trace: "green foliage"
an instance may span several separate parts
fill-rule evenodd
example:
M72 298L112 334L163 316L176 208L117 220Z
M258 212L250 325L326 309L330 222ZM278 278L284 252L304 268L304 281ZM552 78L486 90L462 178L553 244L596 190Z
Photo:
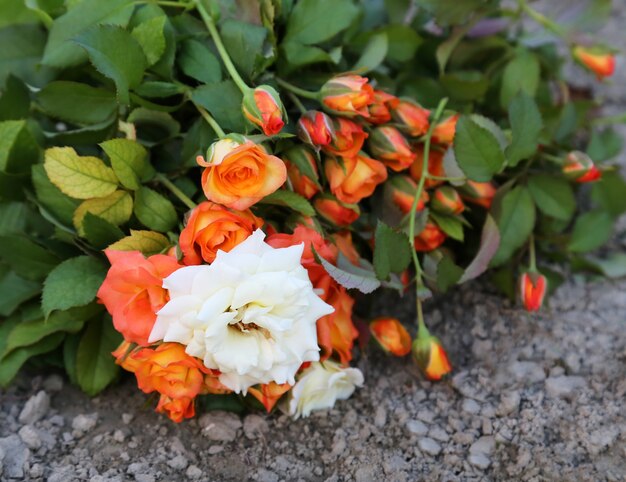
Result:
M524 91L520 91L513 99L509 105L509 121L511 125L512 133L512 141L506 150L507 161L509 166L515 166L518 162L531 156L536 152L540 133L542 128L542 118L535 101Z
M576 207L576 202L573 190L569 182L562 177L542 173L529 177L528 187L538 209L548 216L563 221L569 221L574 214Z
M459 120L456 127L456 133L454 139L454 148L455 156L459 166L469 179L476 181L488 181L503 168L505 161L504 155L496 137L485 128L480 126L476 121L463 115Z
M146 187L142 187L135 193L134 212L135 215L143 225L155 231L166 232L172 229L177 223L178 217L173 205L167 198L156 192Z
M496 266L501 264L510 258L514 251L524 244L533 230L535 223L535 205L528 189L522 186L518 186L507 192L503 196L499 205L495 206L494 215L500 234L500 244L498 249L491 262L491 266Z
M376 228L375 237L375 246L373 260L374 267L378 280L385 280L389 277L390 273L399 273L405 270L408 266L411 260L411 245L407 236L403 233L394 230L379 220Z
M262 202L265 204L270 204L284 206L299 212L305 216L311 216L315 215L315 210L305 198L293 192L284 190L279 190L265 197Z
M97 88L81 83L69 81L57 81L47 84L37 95L37 101L44 112L53 117L72 123L82 125L92 125L104 122L111 118L118 111L115 96L109 89ZM71 97L72 101L68 102Z

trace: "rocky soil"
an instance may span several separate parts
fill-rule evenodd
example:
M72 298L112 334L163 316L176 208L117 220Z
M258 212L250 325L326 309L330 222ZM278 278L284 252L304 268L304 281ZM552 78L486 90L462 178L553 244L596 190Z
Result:
M230 413L212 412L178 425L156 414L130 377L91 400L57 374L23 373L12 387L0 393L0 480L93 481L277 481L408 481L421 480L626 481L626 282L594 281L572 277L551 299L549 308L538 315L525 314L480 282L463 287L430 305L427 318L450 352L455 370L450 380L434 385L421 379L410 360L391 359L375 353L357 360L366 377L366 385L349 400L338 403L333 410L314 413L309 419L294 421L283 415L250 414L242 418ZM595 94L606 101L606 113L626 112L626 61L621 57L614 83L602 85ZM626 1L615 2L613 18L599 36L616 40L616 47L626 50ZM373 311L394 314L408 321L413 318L411 300L379 299ZM591 79L574 68L571 75L584 85ZM624 236L617 236L613 248L624 250Z

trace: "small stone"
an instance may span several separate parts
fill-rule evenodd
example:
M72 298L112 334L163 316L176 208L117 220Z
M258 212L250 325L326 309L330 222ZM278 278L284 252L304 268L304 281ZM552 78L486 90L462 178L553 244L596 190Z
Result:
M223 451L224 449L224 447L219 445L213 445L209 447L208 451L209 455L215 455Z
M520 402L521 397L519 391L510 391L502 394L500 398L500 403L497 409L497 415L501 416L505 416L518 410Z
M374 425L379 428L381 428L385 426L387 421L387 412L385 408L381 405L379 405L376 410L374 418Z
M543 368L537 362L523 361L518 361L509 365L509 372L517 381L533 383L542 381L546 378Z
M485 455L481 453L476 454L471 454L469 458L469 462L474 466L480 469L487 469L491 464L491 460Z
M119 443L123 443L125 440L125 435L123 431L118 429L114 432L113 437L114 440Z
M418 443L419 448L424 452L432 456L437 456L441 452L442 448L437 442L430 438L426 437L420 439Z
M59 392L63 389L64 383L63 379L60 375L56 374L52 374L45 379L43 383L43 386L46 391L53 392Z
M548 395L554 398L570 398L577 390L586 386L586 382L584 378L577 376L559 376L557 377L551 377L545 380L545 388Z
M50 398L46 392L42 390L28 400L19 415L19 421L23 424L32 424L43 418L49 410L50 402Z
M35 464L31 466L29 473L30 477L35 479L38 478L42 477L44 473L44 468L41 464L35 463Z
M123 423L127 425L131 423L134 418L134 414L124 413L122 415L122 419Z
M418 420L409 420L406 424L406 428L411 434L420 435L425 435L428 431L428 427L422 422Z
M20 429L18 433L20 437L24 443L28 448L36 450L41 447L42 443L41 439L37 431L30 425L25 425Z
M0 438L0 451L4 452L3 463L3 477L9 479L13 478L20 479L24 479L24 466L30 456L30 450L27 448L18 435L14 434L4 438Z
M471 399L464 399L462 406L462 410L468 413L472 414L476 414L480 412L480 406L475 400Z
M279 476L275 473L266 469L261 468L257 472L257 480L260 482L277 482L280 480Z
M197 466L196 465L192 465L187 468L186 473L187 478L192 480L199 479L203 474L202 470Z
M471 446L469 450L471 454L483 454L488 455L492 454L495 449L496 442L494 436L482 436L475 442Z
M155 477L151 474L141 473L139 474L135 474L135 478L136 482L155 482Z
M227 412L216 411L214 412L205 414L197 421L202 428L203 435L213 441L230 442L234 441L237 437L237 431L242 427L242 423L239 417L231 413Z
M167 465L172 468L176 470L182 470L186 469L188 465L188 461L186 457L185 456L181 454L176 456L167 462Z
M428 435L433 439L434 439L441 442L448 442L450 437L449 436L447 432L443 429L440 427L436 426L431 428Z
M51 424L56 426L61 427L65 425L65 418L61 415L56 414L47 419Z
M73 429L79 432L85 433L89 431L95 427L98 419L98 413L93 413L88 415L82 414L78 415L73 419L72 424Z
M250 439L256 439L261 437L269 431L269 427L265 419L257 414L252 414L245 417L243 424L243 430L246 437Z

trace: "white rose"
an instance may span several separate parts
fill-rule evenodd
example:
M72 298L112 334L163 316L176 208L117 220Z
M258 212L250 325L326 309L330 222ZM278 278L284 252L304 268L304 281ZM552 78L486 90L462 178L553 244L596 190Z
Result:
M220 370L220 382L237 393L246 391L252 385L272 382L295 384L295 373L304 362L319 360L316 325L318 319L332 312L333 308L321 300L314 290L307 273L300 263L304 244L276 249L263 242L265 234L259 229L228 253L219 250L213 264L180 268L163 280L163 287L169 290L170 300L157 314L157 318L149 338L150 342L162 341L183 343L189 355L200 358L208 368Z
M310 367L303 371L297 382L290 392L288 403L288 413L297 419L301 416L307 417L314 410L332 408L337 400L344 400L350 397L357 386L362 386L364 378L362 372L355 368L344 368L337 363L329 361L312 363Z

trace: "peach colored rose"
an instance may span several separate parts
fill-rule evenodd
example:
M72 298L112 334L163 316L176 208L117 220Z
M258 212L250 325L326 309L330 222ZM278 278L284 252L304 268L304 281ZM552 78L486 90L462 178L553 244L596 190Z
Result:
M392 117L391 111L397 107L400 101L397 97L380 90L374 90L374 102L368 107L369 115L368 122L371 124L383 124L390 121Z
M156 319L156 312L165 305L168 300L168 293L162 286L163 279L181 267L174 257L163 255L153 255L146 259L139 251L126 251L104 250L111 265L106 277L98 291L97 296L105 306L112 317L115 329L121 333L125 340L144 346L148 344L148 338Z
M370 158L364 155L360 154L352 158L342 158L343 162L343 167L337 158L328 156L324 165L326 176L330 185L331 192L341 201L345 203L352 204L357 203L364 198L371 196L378 185L387 179L387 171L384 165L379 161Z
M207 199L233 209L243 211L278 189L285 181L287 177L286 167L283 161L277 157L269 154L260 146L250 141L240 144L227 139L216 142L225 144L213 148L214 155L207 161L198 157L198 164L205 167L202 177L202 186Z
M268 414L270 413L275 405L284 394L293 387L287 383L283 384L278 384L274 382L270 382L272 383L260 385L258 387L251 387L248 389L248 393L255 397L265 408Z
M412 340L408 332L398 319L387 317L381 317L372 321L369 326L371 334L386 352L390 353L396 356L404 356L411 352Z
M243 211L234 211L212 202L207 201L199 204L191 213L186 225L180 234L179 243L183 256L182 262L187 265L197 265L203 262L211 263L215 258L218 250L228 252L248 237L255 230L264 224L263 220L253 215L249 210Z
M573 50L574 58L584 66L596 74L597 78L600 79L610 76L614 73L615 67L615 56L607 50L595 48L588 48L581 46L576 46Z
M445 171L443 165L443 154L440 150L430 149L428 164L428 173L433 176L444 177L445 175ZM415 150L416 158L409 170L411 177L418 183L422 175L424 156L424 152L423 145L418 145ZM425 184L426 189L442 184L443 180L431 179L426 179Z
M364 142L368 135L364 130L362 126L351 120L343 118L336 118L334 122L334 128L331 141L329 144L322 146L323 151L330 154L346 157L353 157L357 155L363 146Z
M459 116L458 114L454 114L445 119L437 124L433 131L432 138L433 143L445 144L452 144L454 138L456 126Z
M331 79L324 84L321 90L322 103L325 107L333 112L349 116L359 115L363 117L369 117L368 106L374 102L374 91L367 78L356 75L348 74L337 76Z
M416 251L427 252L431 251L435 249L445 242L447 236L436 224L429 220L422 231L414 238L414 244Z
M193 418L195 415L194 399L187 397L173 399L165 395L161 395L156 410L157 413L165 413L173 422L178 423L182 422L184 419Z
M242 110L244 115L248 121L262 129L263 133L267 136L271 136L279 133L284 125L283 115L284 109L279 96L275 89L270 86L263 85L247 92L243 99L242 106Z

